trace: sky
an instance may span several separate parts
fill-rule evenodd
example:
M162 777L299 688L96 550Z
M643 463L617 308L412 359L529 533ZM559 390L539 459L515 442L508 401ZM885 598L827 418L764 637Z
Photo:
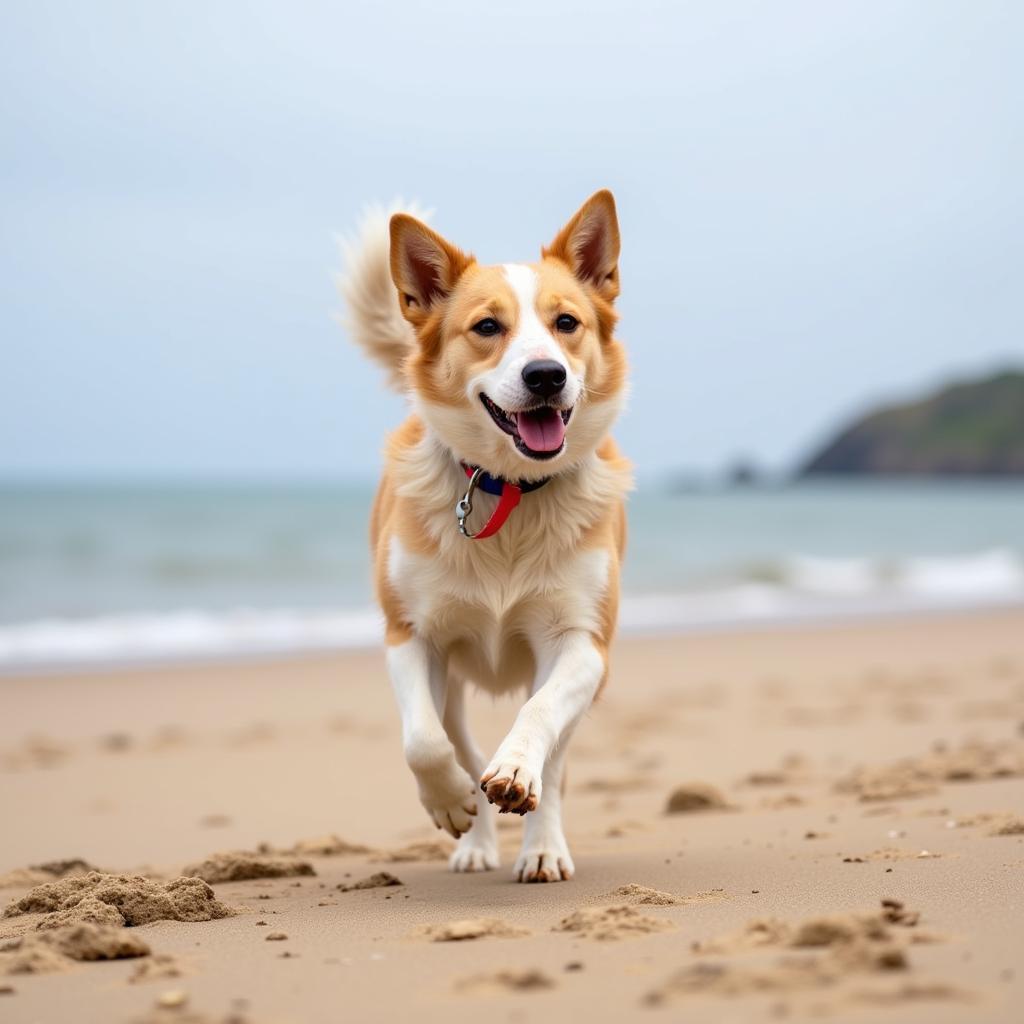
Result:
M785 472L849 418L880 400L915 395L947 380L1024 362L1024 5L1014 2L618 2L599 0L397 3L32 2L0 8L0 478L333 480L374 476L384 433L402 419L403 405L336 325L337 234L351 230L365 203L403 196L435 209L434 226L488 263L532 259L592 190L609 186L617 197L623 240L619 334L631 352L633 397L615 433L643 476L715 472L740 457Z

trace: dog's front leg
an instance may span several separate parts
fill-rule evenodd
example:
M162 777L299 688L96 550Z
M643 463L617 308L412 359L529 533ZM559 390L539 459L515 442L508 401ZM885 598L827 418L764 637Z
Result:
M570 877L573 869L561 827L560 787L565 747L577 723L591 705L605 671L605 661L588 632L572 630L545 644L539 654L540 669L534 691L519 713L514 724L481 778L481 786L491 803L496 803L502 812L538 812L528 824L522 853L515 870L522 881L544 881ZM547 800L540 806L543 787L552 789Z
M414 638L388 648L387 663L401 718L405 757L417 780L420 800L437 827L443 829L456 838L470 829L477 811L474 783L456 761L455 752L442 724L445 700L446 678L444 667L436 654L421 639Z

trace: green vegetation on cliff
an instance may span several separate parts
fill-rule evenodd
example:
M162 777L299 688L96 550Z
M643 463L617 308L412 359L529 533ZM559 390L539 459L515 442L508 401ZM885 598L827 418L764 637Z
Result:
M799 475L846 474L1024 476L1024 372L1004 372L984 380L954 384L922 400L884 407L868 414L839 433L803 466Z

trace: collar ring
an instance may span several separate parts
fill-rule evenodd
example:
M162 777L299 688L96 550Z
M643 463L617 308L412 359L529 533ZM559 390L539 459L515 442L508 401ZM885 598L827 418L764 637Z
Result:
M455 505L455 513L458 523L459 531L461 535L470 539L474 539L478 535L468 530L466 522L473 509L472 497L483 474L483 468L477 467L471 474L466 492Z

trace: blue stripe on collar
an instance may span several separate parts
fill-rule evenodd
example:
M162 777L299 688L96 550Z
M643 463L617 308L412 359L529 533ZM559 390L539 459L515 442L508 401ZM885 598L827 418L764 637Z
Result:
M484 471L478 479L477 487L489 494L500 497L506 482L503 478L495 477ZM512 481L524 494L537 490L549 482L551 478L547 477L534 481L528 481L524 480ZM476 468L465 463L460 463L465 470L472 471Z

